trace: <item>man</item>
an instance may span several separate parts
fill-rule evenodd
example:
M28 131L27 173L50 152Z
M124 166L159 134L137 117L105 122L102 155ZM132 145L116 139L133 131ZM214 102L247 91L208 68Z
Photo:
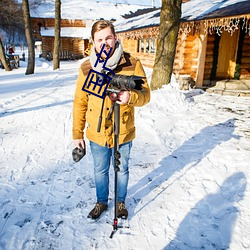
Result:
M92 69L103 74L104 68L112 70L117 75L134 75L143 77L143 81L142 90L124 90L119 92L117 102L120 106L120 120L119 151L121 155L118 175L117 214L118 218L127 218L128 214L125 204L125 200L127 193L128 179L129 175L128 164L132 142L135 137L134 116L134 106L142 106L149 102L150 98L150 92L144 71L140 62L124 52L121 44L118 40L112 22L101 20L94 23L91 33L93 44L92 52L89 59L82 64L79 71L76 88L73 106L73 139L76 147L85 147L84 135L83 131L87 122L86 136L90 142L90 146L93 158L97 202L95 206L89 213L88 218L97 219L108 207L109 183L109 175L110 161L113 160L114 145L113 122L114 115L112 112L112 102L108 96L104 97L103 119L101 125L100 132L97 132L98 122L102 105L103 99L95 95L82 90L90 70ZM96 63L100 55L103 63Z

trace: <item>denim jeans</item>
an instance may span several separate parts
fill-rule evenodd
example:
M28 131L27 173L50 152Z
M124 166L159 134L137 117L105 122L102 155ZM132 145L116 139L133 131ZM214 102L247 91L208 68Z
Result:
M101 146L95 143L90 141L90 145L91 151L93 157L94 165L94 174L95 178L96 192L97 202L101 202L105 204L109 203L108 202L109 190L109 173L110 165L111 161L114 162L114 148L110 148ZM128 164L130 155L130 151L132 146L132 141L126 143L119 145L119 151L121 155L120 161L121 163L119 166L120 170L118 173L118 186L117 201L124 202L127 194L127 190L129 175Z

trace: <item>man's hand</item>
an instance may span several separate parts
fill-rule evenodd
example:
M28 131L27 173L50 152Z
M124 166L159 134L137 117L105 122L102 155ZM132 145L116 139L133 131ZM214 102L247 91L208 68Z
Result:
M130 92L128 91L121 91L118 93L117 100L116 102L121 105L121 104L125 104L128 103L130 96Z
M79 148L80 147L85 148L85 143L83 139L78 139L74 140L74 145Z
M73 159L75 162L79 162L85 155L86 154L85 143L83 139L76 139L78 140L74 140L74 145L75 143L76 148L73 149L72 154Z

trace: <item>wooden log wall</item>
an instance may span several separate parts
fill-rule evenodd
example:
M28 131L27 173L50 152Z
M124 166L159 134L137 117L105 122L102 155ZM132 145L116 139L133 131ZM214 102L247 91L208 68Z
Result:
M242 55L240 69L240 79L250 79L250 36L245 34L242 49Z
M199 51L198 40L197 42L198 37L194 35L186 35L188 36L179 35L178 37L176 51L173 70L173 73L177 75L177 76L184 75L189 75L192 79L196 79L197 69L197 60Z
M190 75L194 79L196 78L197 68L197 59L199 50L198 45L198 40L197 42L198 37L194 35L183 36L181 33L178 37L177 44L175 60L174 59L173 73L179 75ZM154 64L156 47L154 53L151 53L145 50L142 51L138 48L140 47L140 43L144 43L144 47L146 47L145 45L147 37L140 38L134 39L126 39L126 37L120 36L120 40L123 45L124 50L130 53L135 57L139 59L145 67L153 68ZM155 37L155 48L157 44L157 39ZM154 38L150 37L149 40Z
M88 40L84 40L76 38L61 38L60 52L61 51L68 51L74 54L77 58L81 58L84 56L84 52L88 46ZM42 37L42 57L45 59L48 53L49 52L53 52L54 41L54 37Z
M70 38L61 38L60 51L68 51L73 52L73 40Z
M132 54L136 54L137 50L137 40L131 40L133 39L125 40L127 39L122 39L121 42L123 46L124 51L128 52Z
M39 29L39 27L47 28L50 27L54 27L55 22L54 18L31 18L32 25L34 29ZM62 19L61 22L61 27L86 27L86 21L84 20L78 20Z
M154 65L155 55L154 53L144 53L146 54L141 53L137 53L133 55L135 57L139 59L144 66L149 68L153 68Z
M174 62L173 69L173 73L177 75L179 74L179 72L183 67L184 60L182 51L184 50L185 42L185 36L181 35L179 35L177 41L175 57Z
M146 52L146 51L143 52L139 51L138 53L139 40L131 39L125 39L121 38L120 40L123 46L124 51L131 53L131 55L140 60L142 64L146 67L152 68L154 64L155 54L155 53ZM143 39L139 39L144 41L144 37Z
M73 50L72 50L74 54L75 55L79 55L77 56L83 55L84 57L84 53L87 48L88 48L89 42L87 39L83 40L82 39L74 38L73 41Z
M45 58L46 58L46 57L48 53L48 52L52 52L53 51L53 47L54 39L53 37L42 37L42 57Z
M199 48L197 38L198 40L197 36L193 35L189 35L191 36L187 36L185 43L184 58L184 63L183 68L180 73L181 74L186 74L190 75L191 78L194 79L196 78L197 66L197 57L198 59Z

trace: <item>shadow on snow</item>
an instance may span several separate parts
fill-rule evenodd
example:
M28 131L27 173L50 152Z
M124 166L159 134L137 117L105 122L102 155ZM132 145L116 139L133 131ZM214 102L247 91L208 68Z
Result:
M228 141L233 138L239 139L239 136L234 135L235 125L235 119L228 119L230 120L211 126L205 128L185 142L170 155L161 160L158 167L145 176L134 185L130 187L128 191L131 203L139 201L150 194L155 194L149 201L145 202L142 207L135 212L136 206L132 206L133 211L130 210L130 216L132 217L138 213L150 203L163 193L169 187L189 170L197 165L213 150L222 143ZM181 241L183 245L181 249L185 249L189 246L195 248L195 244L202 248L202 243L207 242L212 246L217 247L227 247L230 241L231 229L236 218L237 209L231 204L238 199L242 197L237 193L245 191L246 179L242 173L238 173L227 179L218 194L209 195L194 208L189 213L179 227L176 239L171 242L169 246L164 249L177 249L176 247ZM180 176L170 182L165 184L164 188L158 189L161 185L168 181L175 173L185 168L187 169ZM221 203L216 204L217 200Z
M246 176L241 171L232 175L225 180L217 193L207 195L204 199L197 203L195 207L191 209L184 219L181 223L177 231L176 236L163 250L197 249L229 249L233 229L239 210L234 204L243 199L247 183Z
M235 136L233 133L235 128L235 119L230 119L226 121L212 126L210 126L205 128L185 142L179 148L172 152L172 154L162 159L160 163L158 168L149 173L140 180L134 185L129 188L128 192L130 197L133 197L134 200L140 199L148 195L171 177L174 173L179 171L189 165L188 169L185 172L191 168L197 166L201 160L207 156L214 148L222 143L227 141L233 138L239 139L239 136ZM152 201L174 183L169 183L167 187L166 187L152 199L148 203ZM143 207L136 212L137 214ZM144 207L147 205L146 203Z
M56 102L48 104L41 105L34 107L26 108L22 108L17 110L11 111L6 111L2 113L0 113L0 117L6 117L6 116L18 114L31 111L39 110L41 109L53 107L63 105L70 103L74 102L72 101L74 100L65 100L67 101Z

